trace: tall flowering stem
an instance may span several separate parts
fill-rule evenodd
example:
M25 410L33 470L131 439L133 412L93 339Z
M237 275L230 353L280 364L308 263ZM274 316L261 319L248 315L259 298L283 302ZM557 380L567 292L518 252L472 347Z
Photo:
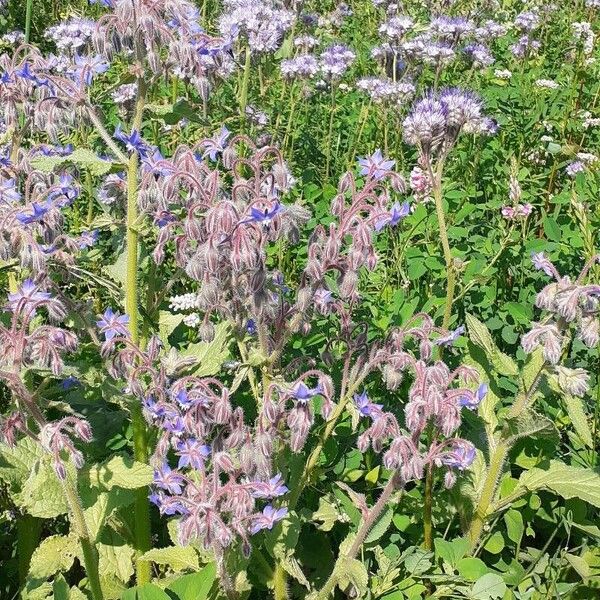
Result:
M28 44L30 40L31 24L32 16L33 0L27 0L26 3L25 27L25 43Z
M537 296L536 306L547 313L541 322L533 323L532 329L522 337L521 345L527 354L538 352L543 360L534 370L527 373L528 384L523 386L508 411L508 420L513 421L528 414L538 396L538 389L544 379L549 379L567 395L584 396L589 389L589 375L585 370L564 367L560 364L571 343L574 334L590 349L600 346L600 328L598 324L598 297L600 293L600 285L583 283L594 263L600 262L600 255L592 257L586 264L576 280L561 276L555 267L544 254L533 254L533 265L555 280L544 288ZM481 493L468 529L467 535L473 551L477 548L490 508L495 502L497 490L507 456L518 437L511 433L510 422L505 422L504 427L490 443L490 454L488 466Z
M132 152L128 162L127 173L127 212L126 221L127 225L126 238L127 266L125 309L129 319L129 328L132 342L137 344L139 340L138 281L138 232L137 228L138 214L138 188L139 152ZM151 529L149 503L147 496L147 489L142 488L136 491L135 510L135 539L138 552L143 553L151 548ZM130 405L135 459L144 463L149 462L147 430L140 403L135 402ZM140 131L146 99L146 82L141 78L137 78L137 94L135 110L131 131ZM138 561L136 565L136 577L139 585L151 580L151 566L149 562Z

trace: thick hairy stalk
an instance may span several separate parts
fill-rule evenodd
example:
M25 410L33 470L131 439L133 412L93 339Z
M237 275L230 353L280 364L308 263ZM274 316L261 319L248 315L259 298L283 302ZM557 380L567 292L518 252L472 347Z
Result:
M349 550L339 556L329 578L316 596L315 600L327 600L333 592L338 582L340 576L344 574L345 564L346 561L355 557L362 546L366 537L390 500L393 493L402 485L398 473L394 473L384 488L376 504L372 507L364 518L359 528L353 543Z
M472 551L476 549L480 539L487 514L489 508L494 499L498 483L509 448L507 444L501 443L493 452L490 458L490 462L479 501L476 507L467 535Z
M273 592L274 600L289 600L287 577L287 573L280 564L277 564L274 570L273 582L274 588Z
M33 0L27 0L26 4L25 27L25 42L27 45L30 41L31 25L32 16Z
M75 532L78 537L82 549L84 566L87 576L93 600L103 600L103 595L100 583L98 564L98 553L95 544L91 538L86 524L82 507L74 485L67 480L63 482L63 486L70 510L72 523Z
M249 78L250 74L251 60L251 55L250 48L246 46L245 55L245 60L243 76L241 85L239 99L240 115L244 119L246 110L248 97Z
M127 213L126 250L127 256L125 312L129 317L129 325L132 342L138 343L139 339L138 284L138 233L136 223L138 219L138 180L139 156L134 151L128 160L127 177ZM135 510L135 546L138 553L143 553L151 548L150 510L146 487L136 491ZM140 405L132 403L131 412L135 459L141 462L148 462L148 443L146 426ZM139 79L136 106L131 129L140 131L145 103L146 88L143 80ZM151 564L144 561L138 561L136 565L136 576L138 584L144 584L151 580Z
M440 237L442 245L447 274L446 293L442 328L447 329L451 318L456 282L456 274L454 262L451 251L448 235L442 196L442 181L443 161L439 161L435 175L430 168L430 175L432 184Z
M424 544L425 549L429 550L433 549L433 535L432 512L433 480L433 468L431 464L427 468L426 473L424 495L423 520Z

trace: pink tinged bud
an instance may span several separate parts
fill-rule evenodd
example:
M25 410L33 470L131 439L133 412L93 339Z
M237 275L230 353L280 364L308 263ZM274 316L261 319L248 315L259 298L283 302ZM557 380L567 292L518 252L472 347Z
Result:
M544 337L543 348L543 355L545 360L555 365L559 363L562 351L562 345L560 336L558 334L547 332Z
M236 470L232 459L229 453L225 452L218 452L213 455L213 464L222 470L228 473L232 473Z
M338 187L338 191L343 194L350 190L354 188L354 175L350 172L346 172L340 179Z
M348 271L343 277L342 281L339 288L340 296L345 299L348 299L356 293L358 282L358 274L354 271Z
M600 319L593 316L585 316L580 320L578 331L578 338L582 340L585 345L590 348L593 348L597 346L600 340Z
M561 291L557 294L555 302L556 304L556 309L559 315L563 317L567 322L571 322L576 318L578 310L578 305L581 291L579 287L573 287L573 288Z
M429 361L431 359L432 351L432 345L430 341L426 339L422 339L419 346L420 358L425 361Z
M86 442L91 442L93 438L91 427L87 421L79 420L75 421L74 430L77 436L81 439Z
M445 473L444 480L444 485L446 489L450 489L455 485L457 478L456 474L453 470L449 470Z
M71 453L71 458L73 462L73 463L77 469L81 469L84 465L84 459L83 455L80 451L76 450L72 450Z
M345 207L345 198L343 194L337 194L333 199L331 205L331 211L334 216L339 217L342 215Z
M58 478L62 481L66 480L66 471L65 467L63 463L60 459L56 458L53 463L53 466L56 474Z
M276 424L281 416L281 412L277 404L273 401L269 399L264 402L263 407L263 412L268 421L272 424Z
M370 438L367 432L365 432L359 436L357 440L357 448L360 452L365 453L368 449L370 445ZM387 467L390 468L392 467Z

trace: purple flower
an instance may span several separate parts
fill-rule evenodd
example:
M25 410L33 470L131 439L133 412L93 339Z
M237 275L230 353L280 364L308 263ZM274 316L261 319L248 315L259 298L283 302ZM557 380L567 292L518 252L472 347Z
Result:
M48 292L39 291L37 285L30 279L26 279L22 284L20 288L17 292L8 294L9 306L12 311L16 310L20 303L24 302L24 308L48 300L53 296Z
M17 189L15 179L11 178L12 179L4 179L0 180L0 203L11 204L20 201L21 195Z
M79 248L84 249L92 247L97 242L99 238L99 234L98 230L94 230L90 231L83 231L79 239Z
M310 399L318 395L322 394L323 391L321 385L319 384L314 388L308 388L301 380L291 389L289 393L297 400L302 403L306 403Z
M33 212L30 214L22 212L16 214L16 219L24 225L30 224L41 221L44 217L48 211L50 207L47 205L43 206L33 201L32 206Z
M371 156L357 159L360 167L360 174L369 176L377 180L385 177L395 164L395 161L384 158L381 150L377 149Z
M73 78L78 83L83 83L88 86L92 83L94 75L105 73L109 68L109 63L99 55L94 55L84 56L76 55L74 60L76 67L73 72Z
M459 399L459 405L466 408L470 410L475 410L483 400L487 394L488 390L488 386L486 383L482 383L474 393L472 396L464 396Z
M577 174L585 171L585 164L581 161L575 161L567 165L566 169L566 173L571 177L575 177Z
M383 405L377 404L372 403L368 397L367 393L368 392L364 391L360 394L354 394L354 401L359 412L362 416L366 416L370 417L374 419L380 416Z
M126 327L129 322L129 317L126 315L121 315L117 312L115 313L109 306L102 316L96 323L97 327L100 328L100 333L104 333L106 341L112 340L116 335L128 336L129 334L127 327Z
M183 476L170 468L168 464L165 463L161 468L155 469L154 474L153 481L155 485L173 494L182 495L182 485L184 484L184 480Z
M439 346L451 346L465 331L465 326L461 325L453 331L449 332L446 336L442 336L435 340L435 344Z
M395 226L410 213L410 205L408 200L401 205L397 201L392 207L389 213L378 219L375 225L375 230L379 232L387 225Z
M257 327L256 323L254 319L248 319L246 325L246 331L248 334L252 336L256 335L257 331Z
M179 456L178 468L189 466L199 470L203 469L205 460L210 454L211 450L209 446L201 444L198 440L192 439L178 441L176 454Z
M212 162L217 161L217 156L225 150L228 137L229 138L230 134L229 130L223 125L218 132L214 134L212 138L201 143L205 150L203 157L208 156Z
M246 223L250 222L261 223L264 227L268 227L275 216L283 210L283 206L277 201L276 201L271 209L269 209L266 207L263 209L259 209L255 207L251 207L251 216L247 219L242 222Z
M123 132L120 123L115 130L114 137L125 145L127 149L130 153L137 152L142 157L146 157L149 151L149 147L143 139L138 131L134 129L129 136Z
M470 466L473 462L476 454L474 445L464 441L462 444L458 445L451 451L446 454L442 459L443 464L449 467L458 469L462 471Z
M175 398L177 400L178 404L184 408L189 408L193 403L193 402L189 397L186 390L182 388L177 394Z
M282 508L276 509L271 505L267 505L263 510L262 514L256 515L250 529L250 533L255 534L259 531L265 529L271 530L277 521L284 519L288 512L288 509L284 507Z
M25 62L23 66L15 71L15 73L17 76L30 81L34 83L39 86L47 84L47 80L40 79L31 71L30 67L29 62Z
M75 377L73 376L69 376L61 382L61 388L66 391L72 389L81 385L80 381Z
M154 418L158 418L162 417L166 414L166 410L164 406L157 403L152 396L149 396L143 400L142 403L144 407Z
M282 474L277 474L266 482L256 481L258 482L252 482L253 489L252 496L259 499L269 499L281 496L285 494L289 491L287 487L283 482Z

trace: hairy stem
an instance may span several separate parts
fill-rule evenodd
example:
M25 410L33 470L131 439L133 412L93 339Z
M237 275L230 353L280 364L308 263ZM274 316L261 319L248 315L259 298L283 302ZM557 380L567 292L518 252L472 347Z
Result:
M429 465L426 471L424 495L423 520L424 546L426 550L433 550L433 536L432 513L433 478L433 466Z
M289 600L287 578L287 574L279 562L274 569L273 583L274 587L273 592L274 600Z
M456 275L454 263L449 242L445 213L443 205L442 192L442 176L444 161L440 160L437 166L435 174L429 169L432 184L440 237L442 245L447 273L446 295L443 319L442 328L447 329L450 321L455 290L456 279Z
M133 152L128 160L127 177L127 214L126 218L127 228L126 236L127 270L125 306L126 313L129 317L129 326L132 343L137 344L139 340L138 277L138 233L136 223L138 216L138 179L139 157L137 152ZM135 508L135 548L140 553L144 553L151 548L151 532L149 502L146 488L136 489ZM148 445L146 425L139 403L132 403L131 412L135 460L148 463ZM139 77L135 111L131 130L141 130L146 94L146 86L144 81ZM151 564L145 561L136 561L136 578L138 584L148 583L151 578Z
M32 16L33 0L27 0L26 4L25 27L25 44L28 44L30 41L31 26Z
M401 482L398 474L396 471L388 481L375 505L369 510L367 515L363 519L353 543L348 552L340 555L337 560L330 576L322 588L316 595L315 600L327 600L334 590L338 582L339 576L343 574L346 561L355 557L362 546L366 537L390 500L391 497L395 490L401 486Z
M74 530L79 539L83 554L84 567L86 572L93 600L103 600L103 595L100 583L98 564L98 553L95 544L91 538L86 524L82 507L74 485L65 479L63 486L70 509Z
M479 542L483 529L488 510L490 505L493 501L498 483L507 454L509 450L509 444L502 443L496 447L491 456L489 466L484 483L481 495L467 533L467 537L471 545L471 551L475 550Z
M241 87L240 92L239 104L240 108L240 114L242 118L244 118L247 105L248 95L249 80L251 63L251 55L250 48L246 46L245 55L245 60L244 69Z

